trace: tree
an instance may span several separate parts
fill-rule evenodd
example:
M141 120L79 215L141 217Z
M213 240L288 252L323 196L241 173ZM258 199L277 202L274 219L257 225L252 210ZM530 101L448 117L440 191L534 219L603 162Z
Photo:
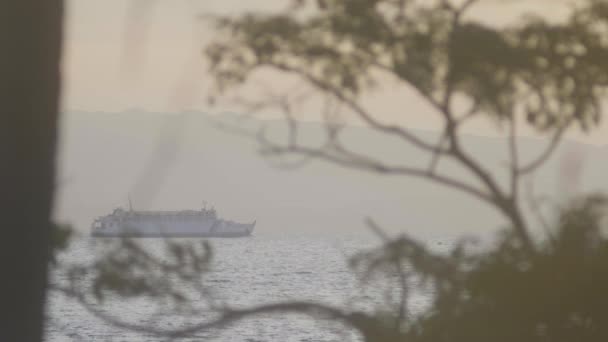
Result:
M62 22L62 1L56 0L45 1L19 0L1 2L0 7L0 44L2 51L0 62L0 102L2 114L0 118L0 154L2 161L0 168L0 205L2 209L3 229L0 241L0 255L2 274L0 289L1 316L0 341L41 341L43 333L44 307L51 234L50 218L55 180L55 158L60 80L60 61Z
M403 298L396 315L398 338L424 341L481 340L557 340L584 336L591 341L605 338L601 311L590 298L601 301L600 288L587 283L592 274L603 280L607 271L596 209L603 206L602 201L591 197L558 214L559 220L544 237L535 240L529 218L524 213L521 191L524 178L541 166L552 155L566 130L576 125L585 132L600 122L601 102L608 84L608 46L605 29L608 18L608 2L597 0L581 1L564 21L552 22L537 16L525 17L507 27L492 27L469 15L472 8L483 1L347 0L293 1L293 6L279 14L247 14L237 17L210 17L221 35L206 51L218 96L247 83L257 73L269 71L298 78L304 87L345 109L371 129L393 137L428 154L428 167L424 168L392 162L350 148L341 138L342 126L335 122L330 108L326 113L326 140L317 145L308 145L298 138L298 122L293 117L291 106L301 95L287 93L252 102L250 108L274 106L282 110L287 118L288 136L282 142L259 133L263 153L269 156L301 155L373 172L422 178L468 194L492 206L506 217L509 227L499 245L486 254L466 255L464 245L458 246L449 257L434 255L413 239L406 237L389 242L379 252L364 257L371 272L385 264L408 264L435 288L435 300L427 315L402 323L406 313L407 276L402 274ZM377 83L393 78L407 86L431 107L442 121L442 135L437 143L425 141L405 126L388 123L363 105L361 97L375 93ZM462 127L477 118L489 119L505 129L509 154L507 182L502 182L461 143ZM518 147L518 129L526 125L549 137L547 147L533 159L523 161ZM438 164L445 159L457 164L474 176L474 183L441 171ZM561 296L572 299L567 306L554 312L540 310L533 304L535 297L554 309ZM549 272L570 272L577 275L555 286ZM591 295L588 299L570 295L581 289ZM383 339L365 334L370 341Z
M603 293L608 277L608 243L601 231L606 228L602 221L606 216L606 197L594 195L574 201L560 211L552 230L553 236L539 243L535 255L531 256L523 249L513 230L505 230L494 246L485 252L470 252L466 242L461 242L447 255L430 252L423 244L405 236L390 242L381 248L364 254L354 259L355 266L360 267L365 274L375 273L394 274L394 266L409 266L412 270L403 273L410 290L416 285L415 278L422 279L422 284L433 290L433 300L428 310L417 316L396 316L398 324L396 338L384 340L369 339L369 341L526 341L604 341L608 335L606 324L606 297Z
M268 15L247 14L236 18L211 18L219 30L218 40L206 49L219 95L249 80L255 72L269 70L298 77L309 89L343 107L372 129L429 153L427 168L392 163L351 148L341 140L343 129L327 112L326 139L320 146L304 145L298 136L298 123L290 112L295 96L289 93L254 102L254 106L273 105L285 111L289 137L284 141L273 140L262 132L258 136L264 154L272 156L304 155L367 171L426 179L460 191L496 208L507 220L508 226L491 249L481 252L470 251L466 242L459 243L448 255L436 254L408 235L386 240L383 247L354 257L351 266L367 279L379 276L396 282L401 294L394 306L373 315L315 303L292 302L274 303L251 308L212 307L216 314L175 330L129 324L97 310L86 301L110 292L125 297L144 296L181 303L185 295L154 272L143 278L128 269L143 271L155 268L176 273L178 278L198 286L202 269L196 260L209 261L206 252L167 245L172 256L168 264L159 261L129 241L95 265L89 294L83 293L77 277L61 291L76 297L97 316L121 327L175 338L199 330L223 326L260 313L294 312L339 321L357 330L366 341L554 341L578 339L601 342L607 337L605 300L602 291L607 284L608 244L601 230L606 201L600 196L585 197L558 211L547 235L534 239L532 224L524 214L521 191L523 179L547 161L568 128L576 125L588 131L600 120L600 103L608 81L608 48L604 28L608 18L608 2L591 0L574 9L567 20L555 24L539 18L528 18L503 29L487 26L467 14L480 0L455 1L377 0L322 0L314 2L299 0L284 13ZM434 143L423 140L406 127L387 123L360 103L361 96L374 92L374 85L389 76L407 85L429 104L442 120L442 137ZM506 128L509 154L509 178L503 183L461 143L462 127L475 118L488 118ZM517 129L526 124L549 136L547 148L532 160L523 161L517 147ZM408 303L409 292L417 285L432 289L434 296L428 311L413 316ZM473 182L441 171L440 162L446 159L456 163L475 177ZM371 221L371 227L382 233Z
M341 139L341 129L328 113L326 136L321 148L303 145L298 139L297 123L288 109L294 94L283 94L265 103L283 109L289 121L289 137L280 142L260 135L263 153L275 156L297 154L323 159L350 167L386 174L402 175L426 179L466 193L492 206L504 215L530 253L536 250L520 201L521 180L544 163L555 149L564 131L577 123L584 131L595 125L600 119L600 100L608 81L606 58L608 52L600 24L605 21L607 4L602 1L587 1L584 6L573 11L568 20L562 23L550 23L539 17L523 20L507 28L491 28L467 14L479 1L400 1L329 0L325 1L295 1L288 11L274 15L245 14L239 17L211 17L221 36L206 49L219 95L246 82L255 73L269 70L297 77L306 87L342 107L373 130L396 138L429 154L428 168L381 161L378 157L350 149ZM406 85L431 107L442 120L442 137L437 143L425 141L404 126L385 123L379 114L367 109L359 99L375 91L374 85L389 79L395 79ZM461 143L462 127L472 120L480 117L489 118L507 129L509 152L509 181L503 184ZM517 129L525 123L550 136L546 150L532 160L521 160L517 145ZM456 163L475 177L475 184L441 172L438 166L443 158Z

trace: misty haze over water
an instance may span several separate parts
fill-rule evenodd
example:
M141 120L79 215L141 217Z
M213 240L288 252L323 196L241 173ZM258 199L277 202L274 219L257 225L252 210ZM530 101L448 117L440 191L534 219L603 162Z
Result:
M257 220L255 235L278 234L359 234L367 231L364 221L367 216L373 218L386 230L424 236L451 236L467 233L489 232L501 222L501 217L489 208L464 195L427 182L400 176L385 176L347 169L316 160L294 170L277 167L277 163L260 157L257 141L220 129L210 121L228 123L255 130L264 125L271 136L279 137L286 130L282 121L238 121L236 115L227 114L210 117L202 113L170 114L132 111L120 113L70 112L63 119L56 215L59 221L72 223L79 232L88 234L90 224L95 217L107 214L117 206L128 207L129 196L136 210L166 210L197 209L206 204L215 206L221 217L246 222ZM534 176L535 192L555 195L568 186L559 176L561 159L577 156L582 168L584 183L574 185L581 189L608 189L602 175L608 170L608 165L604 158L608 148L569 142L564 142L555 157ZM344 140L357 148L404 164L427 165L429 156L361 127L347 127ZM481 161L486 162L498 176L506 176L506 147L500 138L468 136L464 141ZM321 123L304 123L304 138L316 144L323 138ZM520 147L524 158L543 148L546 142L536 138L525 138ZM446 163L441 163L444 171L466 177L466 173ZM421 138L438 139L438 134L419 131ZM442 208L441 215L437 215L437 208Z
M204 276L205 285L209 287L216 301L224 301L235 307L244 307L285 300L306 300L362 309L383 304L383 290L373 286L363 286L348 266L348 258L358 252L378 245L379 241L372 242L368 239L334 237L275 237L267 236L233 239L213 239L211 243L216 255L210 269ZM324 323L299 315L288 315L282 318L272 317L255 317L234 325L229 329L203 331L178 341L261 341L316 342L359 339L345 339L352 334L329 322ZM77 341L97 342L118 341L128 342L159 341L157 336L126 331L99 321L72 299L67 298L55 292L50 299L50 321L47 327L48 340L52 342ZM151 300L128 301L126 306L120 299L107 298L102 307L122 320L172 328L179 326L179 318L174 315L167 317L156 315L157 305ZM62 257L62 262L71 263L85 262L91 259L96 240L85 237L76 240L68 253ZM163 239L143 239L144 246L151 251L162 250ZM54 274L55 281L67 277L61 274ZM201 298L200 303L190 304L204 306L205 298ZM416 300L423 304L425 297L421 296Z

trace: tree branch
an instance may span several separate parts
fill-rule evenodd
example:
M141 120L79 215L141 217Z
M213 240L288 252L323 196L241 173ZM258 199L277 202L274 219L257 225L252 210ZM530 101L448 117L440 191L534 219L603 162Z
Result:
M338 89L315 77L304 71L279 63L264 63L268 66L286 72L298 75L320 90L331 94L347 106L354 112L367 124L372 128L385 133L401 137L402 139L423 150L441 153L446 153L447 151L441 149L420 139L408 130L402 127L395 125L382 124L378 121L359 104L355 100L350 98Z
M408 315L408 300L409 292L408 275L403 270L402 262L399 254L395 254L394 260L395 268L399 278L400 288L400 297L397 317L395 323L395 327L396 331L400 331L403 323ZM370 218L365 221L372 231L382 238L384 244L390 243L388 236L380 227L377 223Z
M522 175L530 173L534 171L539 167L543 165L552 155L558 146L561 141L563 135L573 120L573 118L570 118L561 126L557 129L549 143L543 152L536 158L526 165L522 167L517 172Z
M265 136L261 135L258 138L263 147L263 154L270 155L276 155L297 154L313 158L321 159L336 164L357 169L392 175L406 175L430 180L467 193L489 203L494 203L493 198L487 194L471 185L436 173L431 170L404 166L388 165L372 158L355 153L344 148L338 142L334 141L318 148L313 148L299 145L286 147L278 145L268 140ZM326 149L328 148L338 153L331 153Z
M314 302L298 301L282 302L271 304L249 307L251 308L238 309L225 308L218 312L218 316L208 321L196 324L191 324L183 328L171 329L164 329L153 326L130 323L116 318L112 315L106 313L98 308L87 300L83 293L77 292L71 289L53 286L52 289L77 300L88 312L106 323L121 329L163 337L176 338L188 336L198 332L225 327L242 320L247 319L260 314L272 314L285 313L302 314L307 315L313 318L317 317L321 317L341 322L358 330L362 329L355 322L353 314L345 312L330 306Z
M436 169L441 157L441 154L435 152L432 156L430 163L429 168L428 168L430 172L435 172ZM445 130L444 131L441 136L437 145L437 146L441 148L445 143L447 140L447 134Z
M516 139L517 133L517 124L516 117L517 116L513 115L508 119L509 125L508 141L509 149L510 161L509 165L511 194L510 195L513 201L517 201L518 196L519 180L519 160L517 143Z
M303 78L322 91L331 93L355 112L368 124L375 129L388 134L397 135L417 147L429 151L449 155L478 177L486 187L489 193L451 178L438 175L423 169L395 166L389 166L384 164L358 160L341 159L337 157L315 149L310 149L299 146L287 150L275 147L266 151L277 154L284 153L298 153L312 157L325 159L341 165L388 174L400 174L423 178L466 192L494 206L511 221L527 250L534 254L535 249L520 211L501 189L497 182L481 164L468 155L461 147L457 132L457 123L448 107L441 106L440 111L446 121L446 133L450 142L449 150L429 144L421 140L402 127L391 125L385 125L378 122L355 101L334 87L318 79L306 72L280 63L265 63L264 65L289 73L295 74Z

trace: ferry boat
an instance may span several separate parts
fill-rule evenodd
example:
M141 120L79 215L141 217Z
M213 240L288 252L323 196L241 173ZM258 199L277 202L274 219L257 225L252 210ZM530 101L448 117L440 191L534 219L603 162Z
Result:
M175 238L184 237L227 238L251 236L256 223L239 223L219 218L215 210L204 208L200 210L164 211L136 211L117 208L110 214L95 219L92 225L91 235L95 237L158 237Z

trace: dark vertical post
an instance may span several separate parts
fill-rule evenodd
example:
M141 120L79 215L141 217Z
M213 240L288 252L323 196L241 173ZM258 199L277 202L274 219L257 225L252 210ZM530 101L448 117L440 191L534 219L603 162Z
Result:
M51 239L50 217L53 199L59 95L60 89L60 65L63 5L61 0L2 0L0 4L0 341L21 342L39 341L43 340L45 296L47 281L47 270Z

